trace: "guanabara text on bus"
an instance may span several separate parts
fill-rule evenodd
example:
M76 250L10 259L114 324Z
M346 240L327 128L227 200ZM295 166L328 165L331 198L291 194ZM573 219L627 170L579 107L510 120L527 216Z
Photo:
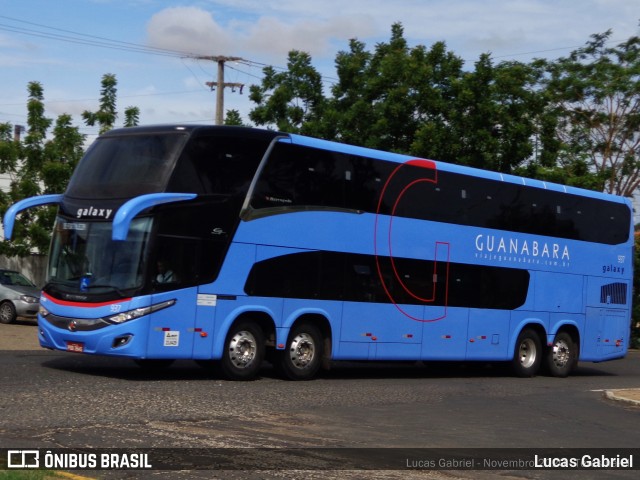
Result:
M13 205L5 215L5 235L10 238L19 211L50 203L58 206L38 321L40 344L46 348L89 354L129 357L140 363L161 366L177 359L193 359L204 365L217 364L228 379L248 379L256 376L266 358L288 379L308 379L335 360L510 361L517 376L534 376L542 367L553 376L567 376L579 361L598 362L623 357L629 346L632 276L632 217L629 199L508 175L294 135L248 128L176 125L115 129L97 138L78 165L65 193L30 198Z

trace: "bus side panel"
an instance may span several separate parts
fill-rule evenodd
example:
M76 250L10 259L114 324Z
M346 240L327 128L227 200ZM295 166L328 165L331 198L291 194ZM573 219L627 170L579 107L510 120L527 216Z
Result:
M423 333L423 320L426 309L422 306L348 302L344 302L342 321L339 333L340 343L338 358L349 359L419 360Z
M510 312L502 310L476 309L470 309L469 316L469 322L468 341L466 345L466 360L506 360L510 356L508 352L509 334Z
M416 305L402 305L370 303L344 302L342 327L340 334L340 340L350 342L385 342L418 343L422 342L422 321L424 314L424 307Z
M631 306L630 281L625 278L595 277L587 277L586 298L587 296L586 321L581 351L580 360L591 361L600 361L624 356L628 348L630 337L630 310Z
M584 277L581 275L565 274L554 272L538 271L534 273L535 277L534 300L534 310L539 311L574 313L580 313L584 311Z
M438 320L425 322L423 328L423 340L421 354L421 360L461 360L465 358L468 328L469 309L465 308L453 308L449 307L445 318Z
M152 305L173 299L177 300L176 305L151 314L149 320L149 333L147 347L147 358L192 358L195 320L196 316L196 305L197 287L180 290L155 294L151 298Z
M218 277L212 284L200 285L200 294L204 293L241 295L244 294L244 285L247 277L256 260L257 245L232 242L230 246Z
M193 359L212 359L213 343L215 336L215 316L218 304L224 300L220 300L217 295L208 293L201 293L199 289L196 304L196 316L194 330Z
M627 310L587 307L585 331L581 351L580 360L587 361L600 361L624 356L628 348L630 332L630 323L629 314Z

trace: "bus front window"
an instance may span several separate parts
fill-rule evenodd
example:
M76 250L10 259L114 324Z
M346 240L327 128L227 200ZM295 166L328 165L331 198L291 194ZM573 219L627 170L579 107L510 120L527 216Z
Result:
M111 239L113 225L109 222L80 222L58 217L54 228L48 272L48 284L62 293L74 294L78 293L87 294L91 293L116 297L123 296L125 291L142 287L144 280L144 270L147 254L148 242L152 221L149 217L138 218L133 220L126 242L116 242Z

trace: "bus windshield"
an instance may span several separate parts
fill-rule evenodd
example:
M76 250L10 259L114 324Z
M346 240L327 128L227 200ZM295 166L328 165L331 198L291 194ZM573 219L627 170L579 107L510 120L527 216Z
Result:
M130 198L140 195L164 190L175 165L178 154L187 138L185 134L174 133L170 134L145 134L103 137L96 140L77 167L67 189L66 195L75 198L95 199Z
M152 219L148 217L135 218L132 222L126 242L115 242L111 240L112 226L111 222L80 222L58 217L54 227L48 272L48 283L61 292L69 294L81 293L106 294L110 296L123 297L126 291L142 287L143 283Z

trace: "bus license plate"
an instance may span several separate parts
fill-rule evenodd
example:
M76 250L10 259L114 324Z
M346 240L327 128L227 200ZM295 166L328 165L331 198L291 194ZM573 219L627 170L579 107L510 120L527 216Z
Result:
M84 343L78 342L73 342L69 341L67 342L66 343L67 351L74 352L82 353L84 350Z

